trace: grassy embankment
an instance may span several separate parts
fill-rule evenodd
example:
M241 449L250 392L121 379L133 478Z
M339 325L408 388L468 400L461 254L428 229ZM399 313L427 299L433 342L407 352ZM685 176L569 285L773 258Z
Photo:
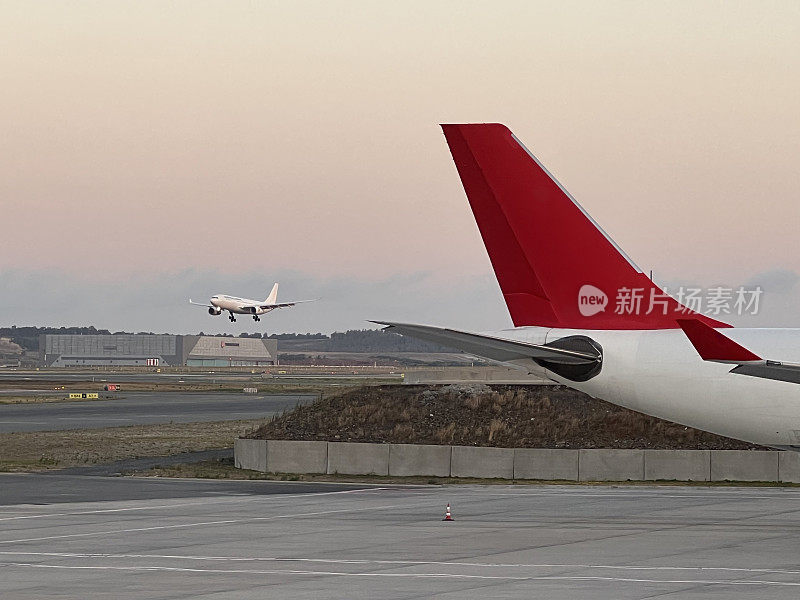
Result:
M47 470L112 462L132 458L167 456L187 452L231 448L235 439L262 424L264 420L244 420L201 423L182 423L58 431L26 432L0 434L0 472L22 472Z
M593 398L564 386L489 386L472 384L457 386L387 386L359 388L325 396L316 402L299 407L264 424L253 436L260 439L349 441L354 442L431 444L534 448L636 448L659 449L756 449L755 445L716 435L646 415Z
M0 396L0 405L17 404L59 403L62 402L94 402L112 399L109 397L70 399L68 395L24 395L8 395Z

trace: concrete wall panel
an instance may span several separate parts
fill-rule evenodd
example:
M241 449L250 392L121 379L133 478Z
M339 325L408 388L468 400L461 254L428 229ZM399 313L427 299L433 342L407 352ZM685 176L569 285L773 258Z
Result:
M800 453L793 451L784 451L778 453L779 465L779 481L783 482L800 483Z
M768 451L648 450L608 449L524 449L451 446L300 441L288 441L237 439L234 447L236 467L266 472L368 474L402 476L422 476L595 481L658 480L693 481L769 481L800 482L800 454L792 452Z
M328 443L324 441L295 441L271 440L267 442L266 457L266 468L268 472L287 473L327 473L327 455Z
M577 481L579 470L579 451L575 449L545 449L517 448L514 450L513 471L514 479L564 480Z
M234 460L236 468L249 469L263 472L267 471L267 440L242 439L240 438L234 441Z
M389 457L389 444L354 443L342 442L328 442L328 458L327 473L388 475Z
M711 481L778 481L778 458L779 452L773 451L720 450L711 453Z
M389 475L396 476L428 476L449 477L451 462L451 446L399 444L391 444L389 455Z
M581 449L579 460L579 481L611 481L644 480L644 451L632 449Z
M710 450L644 450L644 480L710 481Z
M513 479L514 448L507 448L452 446L451 477L500 478Z

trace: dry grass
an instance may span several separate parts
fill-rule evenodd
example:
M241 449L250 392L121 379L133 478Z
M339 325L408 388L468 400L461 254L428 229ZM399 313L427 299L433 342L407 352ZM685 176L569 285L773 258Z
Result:
M32 395L16 395L14 396L0 396L0 405L9 404L27 404L50 403L75 402L96 402L111 399L109 398L91 398L71 399L67 396L54 396Z
M109 462L131 458L166 456L180 453L233 447L234 439L251 431L258 426L263 424L263 420L246 420L202 423L166 424L77 430L10 433L0 434L0 471L18 471L43 470Z
M285 439L468 445L508 447L580 448L674 448L699 449L747 449L755 446L648 416L592 398L563 386L495 386L466 394L457 387L377 386L357 389L325 398L276 418L262 427L254 436L264 439Z

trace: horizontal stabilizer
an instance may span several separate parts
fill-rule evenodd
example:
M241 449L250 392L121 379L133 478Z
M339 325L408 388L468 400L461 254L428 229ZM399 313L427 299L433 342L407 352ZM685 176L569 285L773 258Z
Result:
M678 324L703 360L716 362L735 363L743 363L763 360L761 358L713 328L697 319L677 319Z
M742 364L732 369L730 372L738 374L793 383L800 384L800 365L782 363L774 361L767 361L763 364Z
M565 349L547 345L540 345L438 327L410 324L374 321L372 322L386 326L387 330L457 349L473 355L496 361L507 362L526 358L561 365L593 365L601 360L600 352L588 352Z
M729 373L800 384L800 365L770 360L763 360L757 355L732 340L718 331L695 319L681 319L676 320L704 361L738 364Z

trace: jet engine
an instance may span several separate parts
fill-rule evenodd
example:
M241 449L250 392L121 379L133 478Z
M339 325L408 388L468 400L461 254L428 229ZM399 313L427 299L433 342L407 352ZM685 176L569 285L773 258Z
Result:
M211 315L220 315L222 311L222 309L218 307L213 306L208 308L208 313Z

